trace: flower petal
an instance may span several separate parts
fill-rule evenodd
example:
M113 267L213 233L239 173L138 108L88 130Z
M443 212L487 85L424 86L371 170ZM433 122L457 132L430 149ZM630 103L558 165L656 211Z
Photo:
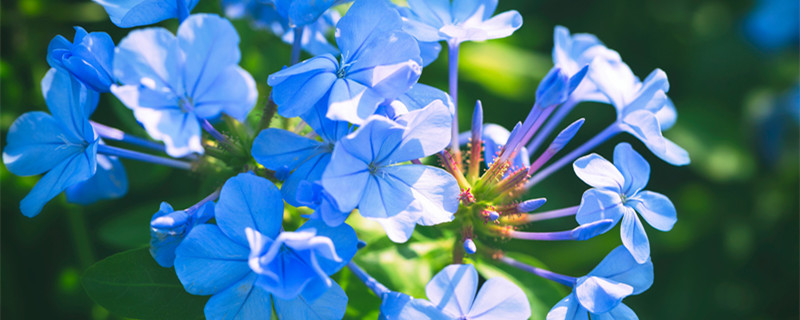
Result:
M20 201L20 209L23 215L30 217L38 215L46 203L66 189L68 187L88 179L95 173L96 167L96 143L89 146L86 151L73 155L62 161L44 175L24 198Z
M78 183L67 188L66 193L68 202L86 205L93 203L100 200L119 198L128 192L128 178L124 167L119 159L115 157L101 155L97 155L97 170L94 176L85 181Z
M599 277L591 276L586 277L582 277L578 279L574 289L575 295L582 306L592 313L604 313L616 307L622 300L633 292L633 287L627 284Z
M358 204L366 187L370 175L368 166L363 160L352 155L343 145L344 139L334 147L331 160L323 174L321 181L324 188L337 203L340 211L344 212L348 212L354 209Z
M239 244L224 234L218 226L207 224L195 226L175 251L176 257L174 263L176 273L187 292L197 295L215 294L232 286L252 273L247 261L249 252L248 247Z
M234 65L222 70L207 88L201 88L193 95L195 110L199 117L208 119L217 117L221 111L241 122L243 122L256 103L258 93L255 82L251 75L246 71L240 67ZM204 79L208 76L204 74Z
M379 320L451 320L452 318L440 311L428 301L423 299L415 299L405 294L397 292L389 292L383 295L380 310Z
M155 91L169 91L178 96L184 96L184 88L182 84L182 73L180 69L184 62L179 49L177 38L167 30L162 28L149 28L131 31L118 45L114 58L114 77L123 84L137 86L141 85Z
M133 108L134 114L138 122L143 125L150 136L154 139L164 141L167 154L173 157L182 157L194 153L198 153L202 154L204 150L201 144L201 136L200 125L194 113L188 113L176 108L157 109L145 108ZM117 88L112 87L112 92L118 93Z
M82 148L78 141L74 141L73 135L65 131L59 122L49 114L39 111L25 113L15 120L9 129L7 137L7 143L3 151L3 161L9 171L17 175L27 176L43 173L53 168L70 157L81 152Z
M648 260L643 263L637 262L628 250L623 246L618 246L607 255L589 274L591 276L596 276L605 278L630 285L634 288L632 294L639 294L645 291L652 285L654 277L652 260Z
M650 191L642 191L636 195L635 200L639 200L634 205L634 207L651 226L661 231L670 231L677 221L677 215L675 207L669 199L662 194Z
M648 183L650 172L650 167L647 161L627 143L620 143L615 147L614 154L614 164L624 178L624 185L622 189L622 193L629 196L634 195L645 187Z
M405 126L401 143L393 153L384 160L393 163L407 161L420 158L431 155L442 150L449 144L451 136L452 115L447 107L441 100L435 100L421 109L409 112L398 117L396 122Z
M194 8L199 0L179 0L175 1L155 0L92 0L103 6L108 14L111 21L117 26L121 28L127 28L153 24L167 19L179 17L179 6L177 1L184 1L187 13Z
M468 315L469 319L480 320L499 319L528 319L531 315L531 309L526 295L519 287L507 280L502 278L496 277L488 280L484 283L477 295Z
M573 164L573 168L577 176L586 183L592 187L614 192L621 194L625 180L623 176L613 164L597 154L594 153L577 159Z
M262 130L254 140L252 150L252 154L255 160L266 168L272 170L277 170L282 167L288 167L290 171L295 169L303 163L323 152L323 144L318 141L304 137L289 131L275 128L270 128Z
M473 303L478 284L478 276L474 266L468 264L450 265L445 268L434 276L426 286L426 294L429 300L439 309L451 316L457 318L467 316L468 313Z
M605 313L601 314L592 314L592 319L599 320L638 320L638 316L628 307L624 304L620 303L613 309Z
M256 275L252 273L238 282L212 296L205 305L204 312L207 319L222 319L243 320L265 318L270 318L272 311L272 297L266 290L254 285Z
M559 301L548 313L545 320L589 320L588 311L579 304L575 296L572 292L571 294Z
M340 319L343 317L346 310L348 299L344 291L337 283L333 282L330 288L320 296L313 300L307 299L302 295L292 300L284 300L279 298L275 298L275 309L279 319L315 319L319 320Z
M281 195L277 187L268 180L250 173L241 173L227 181L223 186L215 210L217 224L224 233L234 241L243 246L249 245L244 229L249 227L258 231L262 234L273 239L279 234L282 227L283 215L283 203Z
M625 207L627 212L626 212L621 224L621 237L623 244L633 256L638 263L644 263L650 257L650 248L648 239L642 223L632 208Z
M337 272L347 264L353 257L358 249L357 247L358 239L356 234L352 227L343 223L335 227L329 227L323 221L317 220L309 220L300 227L298 231L306 229L315 229L317 236L330 238L334 245L336 254L340 259L340 261L325 259L318 260L320 266L327 274L331 275Z
M361 124L365 122L368 117L374 114L380 104L384 102L385 98L376 91L361 83L348 79L336 79L331 88L330 94L328 102L329 108L326 116L331 119L350 122L354 124Z

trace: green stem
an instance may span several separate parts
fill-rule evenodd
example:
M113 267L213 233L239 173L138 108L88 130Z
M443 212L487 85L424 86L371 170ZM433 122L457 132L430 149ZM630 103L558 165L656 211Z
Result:
M83 270L94 264L95 258L94 252L89 239L87 224L85 215L82 209L76 207L68 211L67 217L73 237L77 255Z

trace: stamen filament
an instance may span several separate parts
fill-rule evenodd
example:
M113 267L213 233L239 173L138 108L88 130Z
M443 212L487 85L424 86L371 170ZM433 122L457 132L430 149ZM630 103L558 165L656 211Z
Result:
M594 137L568 154L564 156L535 175L525 184L525 189L529 189L533 186L547 177L565 165L570 163L579 157L586 154L587 152L621 132L618 122L615 122L599 133Z
M513 259L506 256L500 257L500 260L505 263L516 268L532 273L540 277L571 287L575 285L577 278L564 275L560 274L547 270L531 266Z
M192 170L192 164L188 162L142 153L125 149L110 146L102 144L98 144L97 149L97 153L113 156L157 164L184 170Z
M165 148L164 145L125 133L121 130L91 121L90 122L95 131L99 135L104 139L122 142L154 150L155 151L165 152Z
M347 265L351 272L355 275L377 296L382 298L384 294L391 292L388 288L379 282L368 274L360 267L351 260Z

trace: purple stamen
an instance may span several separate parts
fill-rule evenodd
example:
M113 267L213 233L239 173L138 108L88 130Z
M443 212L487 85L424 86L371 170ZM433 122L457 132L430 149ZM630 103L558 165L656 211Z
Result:
M138 152L106 145L102 144L98 144L97 149L97 153L113 156L130 159L162 165L185 170L192 170L192 164L188 162L171 159Z
M534 274L540 277L571 287L575 285L577 278L555 273L551 271L531 266L517 261L511 258L505 256L499 259L509 265L517 268Z

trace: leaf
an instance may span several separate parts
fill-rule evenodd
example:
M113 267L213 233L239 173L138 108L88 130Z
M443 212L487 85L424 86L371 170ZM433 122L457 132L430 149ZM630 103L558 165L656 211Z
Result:
M190 295L184 290L173 269L160 267L149 254L147 247L127 251L113 255L90 266L83 275L81 281L84 288L91 299L117 316L141 319L204 319L203 309L208 297Z
M506 265L494 260L481 260L475 263L475 267L482 276L487 279L495 277L502 277L511 281L521 288L525 293L529 301L531 308L531 320L545 319L547 313L557 302L568 294L566 288L559 284L539 277L535 275L519 269ZM534 258L518 253L505 253L516 260L536 267L545 268L544 264Z

